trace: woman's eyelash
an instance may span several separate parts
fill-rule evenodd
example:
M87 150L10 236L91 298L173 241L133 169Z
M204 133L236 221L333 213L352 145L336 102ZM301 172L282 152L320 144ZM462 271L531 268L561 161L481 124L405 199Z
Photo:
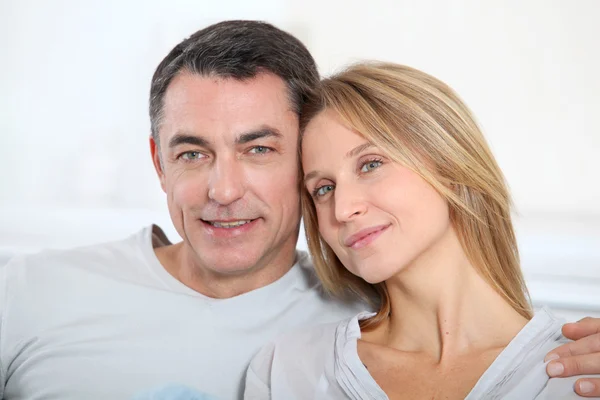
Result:
M323 189L327 187L331 187L331 189L329 191L333 190L334 185L332 184L325 184L327 185L323 185L319 186L312 190L312 197L315 198L320 197L325 195L327 193L319 195L321 194L318 193Z
M365 160L359 164L359 171L369 164L375 163L380 164L375 168L377 168L383 164L383 159L379 157L373 157L373 158Z

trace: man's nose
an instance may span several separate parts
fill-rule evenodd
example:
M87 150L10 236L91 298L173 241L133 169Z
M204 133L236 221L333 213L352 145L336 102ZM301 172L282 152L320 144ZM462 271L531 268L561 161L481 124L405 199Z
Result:
M243 180L244 179L241 167L238 162L234 157L224 157L215 162L209 178L208 196L212 200L221 205L228 205L243 197L245 184Z

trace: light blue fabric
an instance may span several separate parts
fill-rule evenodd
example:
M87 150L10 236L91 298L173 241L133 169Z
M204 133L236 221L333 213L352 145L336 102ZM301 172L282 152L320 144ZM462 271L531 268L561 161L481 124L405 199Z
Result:
M388 400L388 396L372 377L358 355L357 342L361 337L359 321L372 315L371 313L361 313L353 318L337 323L322 325L283 336L263 348L254 358L247 372L244 399L249 400L296 400L315 399ZM573 400L582 399L573 391L573 385L581 376L565 378L549 378L546 372L545 354L568 340L561 335L562 320L555 317L548 308L542 308L511 341L483 374L465 400Z
M132 398L132 400L219 400L215 397L195 390L186 386L177 384L171 384L165 386L140 393Z
M183 385L225 400L239 400L243 391L243 380L250 360L263 345L282 333L345 319L356 314L364 305L340 302L325 295L306 253L298 252L295 265L280 279L264 287L227 299L213 299L196 292L172 276L161 264L154 249L166 240L160 228L151 225L128 239L70 250L54 250L15 258L6 265L0 265L0 399L89 400L131 399L135 395L172 384ZM170 395L184 396L183 391Z

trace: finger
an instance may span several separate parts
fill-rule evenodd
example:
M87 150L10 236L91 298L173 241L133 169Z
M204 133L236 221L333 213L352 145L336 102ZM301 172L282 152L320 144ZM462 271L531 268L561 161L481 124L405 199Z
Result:
M588 354L562 358L552 361L547 365L546 370L550 377L565 377L590 374L600 374L600 353L594 353L592 354Z
M575 386L575 392L579 395L585 397L600 397L600 379L593 379L588 378L584 379L580 379L576 381Z
M562 329L563 335L568 338L574 340L578 340L581 338L595 334L600 333L600 318L595 318L587 317L577 322L565 324Z
M554 349L546 355L545 361L548 361L552 359L575 356L595 353L600 353L600 334L593 334L593 335L584 337L578 340L564 344ZM597 356L600 357L600 354Z

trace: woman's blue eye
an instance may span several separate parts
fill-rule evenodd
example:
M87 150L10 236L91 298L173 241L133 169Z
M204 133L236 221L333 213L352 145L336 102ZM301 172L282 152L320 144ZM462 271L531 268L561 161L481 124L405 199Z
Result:
M316 189L314 193L315 196L323 196L333 190L334 186L332 185L325 185Z
M373 160L363 164L363 165L361 168L361 172L369 172L381 166L382 164L382 162L378 160Z

